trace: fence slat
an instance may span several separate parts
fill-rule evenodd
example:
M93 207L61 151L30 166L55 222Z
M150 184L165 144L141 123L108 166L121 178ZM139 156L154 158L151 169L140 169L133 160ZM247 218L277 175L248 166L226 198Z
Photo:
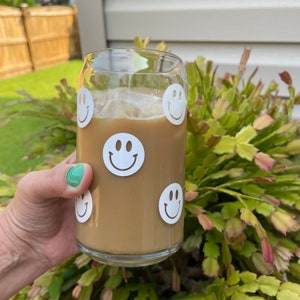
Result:
M80 58L81 54L77 18L77 11L76 7L51 6L45 7L22 7L22 9L0 6L0 79L42 68L66 61L72 58Z
M0 6L0 78L5 78L32 71L32 64L28 46L27 39L22 18L22 12L17 8L13 8L4 6Z

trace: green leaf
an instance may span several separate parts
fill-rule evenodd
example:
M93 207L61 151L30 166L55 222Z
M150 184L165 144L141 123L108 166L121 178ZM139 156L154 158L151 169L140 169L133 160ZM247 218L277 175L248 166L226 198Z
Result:
M215 179L222 178L228 175L228 171L227 170L224 170L216 172L210 176L211 179Z
M197 232L193 235L191 235L187 237L184 241L182 245L182 249L187 252L190 252L196 249L200 249L199 248L202 242L203 238L201 233L197 233Z
M225 224L224 220L223 219L221 214L217 212L212 214L210 213L206 213L206 214L213 223L214 228L218 230L220 232L222 232L224 228Z
M113 296L112 300L125 300L129 299L130 294L130 290L129 288L125 286L126 287L122 287L117 289L113 292Z
M209 277L214 277L218 276L218 275L220 268L218 261L213 257L207 257L203 260L202 265L202 267L205 275Z
M82 289L78 298L78 300L89 300L92 298L90 298L92 294L93 290L93 286L91 285L87 286L84 286Z
M60 296L62 284L63 284L63 278L61 277L54 277L48 288L48 292L51 300L56 300Z
M235 127L237 123L239 120L239 116L237 112L233 111L229 113L228 112L224 115L220 121L220 122L224 128L229 129L235 129Z
M257 291L259 288L259 284L255 282L250 282L246 283L242 285L238 288L239 291L245 293L253 293L257 292Z
M216 258L219 257L220 253L220 251L219 247L216 243L210 242L205 242L204 246L203 251L206 257L207 256Z
M300 300L300 296L293 292L288 290L280 290L277 295L277 300Z
M299 281L300 279L300 267L299 263L290 263L289 266L290 270L294 277L295 276Z
M266 217L270 216L271 214L274 210L275 209L274 206L271 205L267 203L261 202L263 203L259 203L256 208L257 213L258 213Z
M248 161L252 161L254 157L258 150L256 147L251 144L241 142L236 145L236 150L239 156L248 160Z
M228 238L232 238L240 236L243 232L245 228L245 224L238 218L236 217L232 217L227 220L225 224L224 233Z
M254 243L247 240L246 240L242 248L239 253L242 255L243 255L248 258L250 258L257 250L257 248L255 244Z
M255 137L256 137L257 133L255 129L250 125L247 126L242 128L240 132L237 133L235 137L237 145L238 144L243 143L247 143Z
M225 241L224 243L223 241L221 249L222 254L221 258L222 256L222 262L227 266L231 264L232 262L232 256L228 245Z
M271 285L264 284L260 284L259 287L261 291L262 292L267 295L270 296L276 296L276 295L278 291L278 287Z
M234 300L250 300L248 296L244 293L240 292L237 290L236 290L231 299Z
M215 146L214 151L217 154L234 153L235 149L235 141L234 137L229 136L225 135L224 137L223 135L219 143Z
M222 98L226 99L227 100L231 103L233 103L233 102L236 97L236 90L233 88L229 88L229 89L222 92Z
M78 281L78 284L82 286L89 286L94 282L95 282L101 278L104 268L105 270L105 265L98 265L97 267L90 269L83 273Z
M202 56L197 56L195 62L198 68L200 69L204 66L205 60L206 59Z
M240 213L241 211L241 220L245 222L245 223L250 225L254 227L258 225L259 222L258 221L256 217L252 212L252 211L246 208L241 208Z
M300 296L300 285L292 282L283 282L280 287L280 290L284 290L283 289L291 291L295 293L299 296Z
M233 286L239 283L240 281L239 273L240 272L236 271L232 273L228 276L228 277L226 281L226 284L230 286Z
M250 195L254 197L258 197L264 194L265 190L259 186L254 184L245 184L241 189L244 194Z
M212 114L213 118L216 119L220 119L226 112L230 104L230 102L224 99L218 99L215 103L213 107Z
M119 273L118 273L114 275L109 277L105 283L105 287L109 289L114 289L118 287L122 282L123 278L121 274Z
M296 140L294 140L287 144L286 149L287 153L291 155L295 155L300 154L300 139Z
M226 203L226 205L224 205L221 211L222 214L224 219L226 220L227 219L233 217L237 215L242 206L240 202L232 202L230 203Z
M258 277L257 281L259 284L270 285L276 287L278 289L280 286L280 280L279 280L276 278L272 276L270 276L260 275L262 276Z
M245 271L240 274L240 279L245 283L250 283L256 281L257 277L258 276L254 273L247 271Z

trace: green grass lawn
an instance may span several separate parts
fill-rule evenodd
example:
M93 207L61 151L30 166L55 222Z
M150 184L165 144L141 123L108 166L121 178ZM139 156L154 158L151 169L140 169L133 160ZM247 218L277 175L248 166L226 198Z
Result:
M66 63L61 64L45 69L29 73L24 75L2 80L0 80L0 105L1 109L0 114L5 111L2 105L10 101L24 98L16 92L20 90L25 90L33 97L39 99L51 100L53 97L57 96L57 92L54 86L58 85L60 80L64 78L68 81L69 85L77 88L77 80L82 64L82 60L73 60ZM48 121L37 118L24 117L20 117L2 128L0 128L0 172L12 175L25 172L34 168L40 159L26 160L21 159L29 152L30 145L24 143L32 134L41 130L44 126L48 124ZM18 109L24 109L24 106L17 106Z

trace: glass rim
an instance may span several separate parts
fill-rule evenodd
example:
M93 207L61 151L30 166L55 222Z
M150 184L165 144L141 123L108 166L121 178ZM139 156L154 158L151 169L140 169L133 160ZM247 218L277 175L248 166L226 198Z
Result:
M83 56L86 58L90 56L104 52L124 51L124 53L127 52L141 52L166 55L166 56L171 57L180 62L181 63L183 63L183 60L178 55L168 51L164 51L153 48L147 48L129 47L110 47L106 48L103 48L91 51L90 51Z
M119 59L123 55L127 53L133 57L135 52L138 55L142 53L153 55L155 55L154 60L159 60L163 61L164 60L174 64L174 68L176 66L183 67L184 65L183 60L177 55L168 51L164 51L151 48L124 47L107 47L109 48L104 48L92 51L91 51L84 56L84 63L92 64L94 59L97 59L101 53L111 53L113 56L114 52L117 58L119 53ZM151 74L166 73L170 73L172 69L168 70L163 71L161 70L157 71L143 72L143 68L134 71L124 70L114 70L102 69L99 64L99 68L106 72L120 74L124 73L133 74ZM95 65L93 68L94 69Z

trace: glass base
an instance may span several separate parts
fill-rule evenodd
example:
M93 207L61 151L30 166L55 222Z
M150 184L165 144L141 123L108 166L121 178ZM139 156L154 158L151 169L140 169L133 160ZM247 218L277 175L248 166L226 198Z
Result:
M162 250L157 252L146 254L134 255L118 254L104 253L95 251L87 248L79 242L77 240L77 244L81 252L83 252L96 261L107 265L125 267L140 267L155 264L164 260L179 250L181 243L178 243L167 249Z

